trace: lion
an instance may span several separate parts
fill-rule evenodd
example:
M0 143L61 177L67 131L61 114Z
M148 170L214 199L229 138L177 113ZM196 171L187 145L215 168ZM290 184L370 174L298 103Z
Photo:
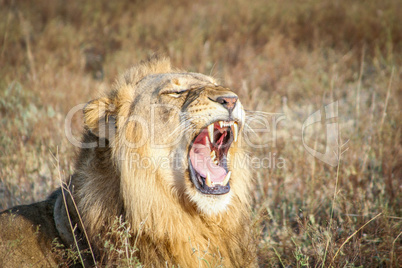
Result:
M88 103L83 110L84 114L85 128L73 175L45 201L9 209L0 215L0 267L55 267L62 261L55 251L55 243L83 253L81 260L76 262L77 267L111 264L117 259L105 242L119 241L119 234L110 230L117 218L128 224L129 244L135 248L134 255L145 267L256 267L256 248L251 226L250 205L250 195L252 180L249 168L244 160L246 156L239 143L245 124L245 112L237 95L212 77L197 73L187 72L172 67L169 58L153 57L133 67L117 79L110 92Z

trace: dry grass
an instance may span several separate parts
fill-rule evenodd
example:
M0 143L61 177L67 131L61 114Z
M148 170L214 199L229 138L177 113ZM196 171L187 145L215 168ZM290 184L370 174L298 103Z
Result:
M402 263L402 214L401 207L402 149L401 145L402 55L402 7L398 0L336 1L307 0L265 1L170 1L168 5L160 1L131 3L127 1L16 1L0 0L0 128L0 208L43 199L59 185L52 155L58 150L61 170L71 175L75 148L66 140L64 132L64 118L72 107L96 97L97 93L109 87L118 73L155 51L163 52L171 57L174 65L195 71L215 75L237 91L248 109L283 114L287 117L279 122L275 142L269 141L269 148L251 149L256 157L269 155L286 160L284 168L255 169L256 185L253 196L255 203L253 211L259 238L259 259L261 266L272 267L400 267ZM312 157L305 151L301 141L301 125L310 114L333 101L339 101L339 120L343 153L337 169ZM306 141L310 147L322 149L321 139L312 133ZM73 132L79 137L83 118L74 118ZM260 136L260 143L268 138Z

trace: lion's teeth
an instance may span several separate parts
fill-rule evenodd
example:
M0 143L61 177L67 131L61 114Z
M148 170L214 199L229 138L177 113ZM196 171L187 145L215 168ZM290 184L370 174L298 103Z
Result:
M212 182L211 181L209 172L207 172L207 176L206 177L205 182L208 187L212 187Z
M222 186L226 186L229 181L231 175L231 171L229 171L226 176L223 182L222 181Z
M234 134L234 140L236 143L238 136L238 124L237 122L233 122L235 123L231 126L233 134Z
M216 154L214 150L212 150L210 154L212 160L214 161L216 157Z
M211 158L214 164L217 165L218 165L218 160L216 158L216 154L214 150L211 152Z
M212 144L213 142L214 144L214 124L210 124L208 127L208 130L209 138Z
M229 127L234 126L232 125L237 122L232 121L220 121L218 122L220 127L221 128L225 127Z

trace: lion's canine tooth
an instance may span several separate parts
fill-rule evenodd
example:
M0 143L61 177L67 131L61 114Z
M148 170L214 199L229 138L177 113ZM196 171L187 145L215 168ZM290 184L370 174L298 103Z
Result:
M214 125L213 123L209 125L208 128L209 140L210 138L211 143L214 143Z
M233 134L234 134L234 140L236 143L238 136L238 124L237 122L233 122L235 123L231 126Z
M212 182L211 181L209 172L207 172L207 176L206 177L205 182L208 187L212 187Z
M223 182L222 181L222 186L226 186L229 181L231 175L231 171L229 171L226 176Z
M216 154L214 150L212 150L210 154L212 160L214 161L216 157Z
M224 122L223 121L219 121L220 128L222 128L224 124Z

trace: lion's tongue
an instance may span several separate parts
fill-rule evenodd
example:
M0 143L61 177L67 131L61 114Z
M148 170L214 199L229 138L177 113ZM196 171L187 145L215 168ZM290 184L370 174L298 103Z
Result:
M212 182L221 182L224 180L227 173L224 168L214 164L212 160L210 155L211 151L208 136L208 132L204 130L195 140L192 147L190 151L190 159L193 167L201 176L205 178L208 172L210 174L210 178Z

